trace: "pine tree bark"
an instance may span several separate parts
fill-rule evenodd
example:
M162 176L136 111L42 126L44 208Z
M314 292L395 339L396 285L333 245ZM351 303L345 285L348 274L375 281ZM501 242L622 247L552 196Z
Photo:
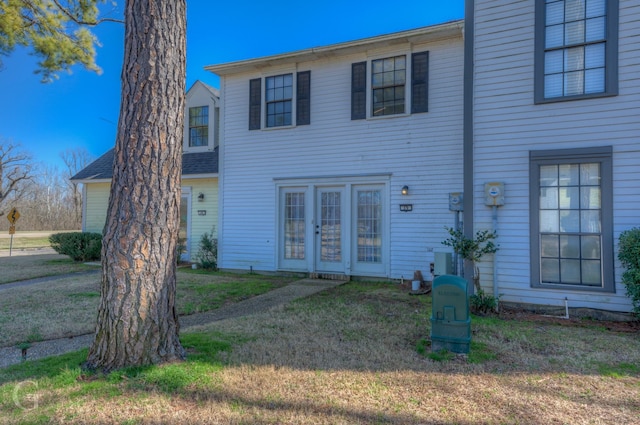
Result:
M86 366L107 371L128 366L156 364L184 359L185 353L179 341L179 323L175 305L177 241L178 237L183 120L186 83L186 0L128 0L125 7L125 54L121 78L122 82L121 104L110 198L103 241L101 299L94 342L90 348Z

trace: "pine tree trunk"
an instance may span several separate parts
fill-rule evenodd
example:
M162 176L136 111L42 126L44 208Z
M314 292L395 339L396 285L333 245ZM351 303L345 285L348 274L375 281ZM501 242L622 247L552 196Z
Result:
M122 75L121 107L115 151L114 170L103 242L101 296L95 338L89 352L87 366L107 371L128 366L155 364L184 359L185 353L179 341L179 324L175 306L177 241L178 237L183 121L185 94L186 21L185 0L129 0L125 7L125 53Z

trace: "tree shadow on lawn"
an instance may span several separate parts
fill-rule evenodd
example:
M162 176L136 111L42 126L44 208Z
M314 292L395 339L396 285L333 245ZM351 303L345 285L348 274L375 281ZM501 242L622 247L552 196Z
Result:
M361 283L337 288L255 315L212 323L182 335L183 344L188 353L187 362L118 371L106 376L88 374L78 367L86 358L87 350L0 369L0 395L9 395L15 382L34 380L42 389L59 384L63 396L46 397L47 406L88 393L100 400L105 409L118 404L113 397L160 397L170 404L191 405L195 402L251 411L243 419L261 423L258 417L282 414L286 417L321 416L327 422L412 424L417 422L476 424L485 422L457 417L452 419L442 412L428 416L444 407L452 410L452 403L472 403L492 421L500 424L500 418L520 418L522 423L545 423L537 414L550 414L548 400L560 410L576 409L578 417L587 420L592 409L602 412L607 421L629 420L640 412L640 344L635 334L611 332L599 326L578 327L524 320L505 320L494 317L472 317L472 353L468 356L455 356L443 362L418 354L417 344L429 336L430 303L427 297L411 297L389 285L374 285L363 290ZM370 399L383 400L390 387L399 408L372 408ZM348 400L354 393L369 400L363 406L343 404L340 397ZM488 355L473 364L474 349ZM306 394L307 399L297 398L296 393Z

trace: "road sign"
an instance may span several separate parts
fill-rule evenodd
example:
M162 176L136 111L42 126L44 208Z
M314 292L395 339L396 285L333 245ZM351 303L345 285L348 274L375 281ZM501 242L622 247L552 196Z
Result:
M9 229L9 233L10 235L14 235L15 233L15 227L14 225L10 225Z
M20 218L20 214L16 208L12 208L7 216L7 218L12 225Z

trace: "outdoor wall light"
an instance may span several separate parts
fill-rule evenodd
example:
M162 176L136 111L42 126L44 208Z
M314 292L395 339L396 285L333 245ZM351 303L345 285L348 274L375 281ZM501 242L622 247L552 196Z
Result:
M406 185L404 185L401 190L401 194L404 195L408 195L409 191L409 187Z
M198 196L198 200L199 202L203 202L205 198L205 197L204 193L200 192Z

